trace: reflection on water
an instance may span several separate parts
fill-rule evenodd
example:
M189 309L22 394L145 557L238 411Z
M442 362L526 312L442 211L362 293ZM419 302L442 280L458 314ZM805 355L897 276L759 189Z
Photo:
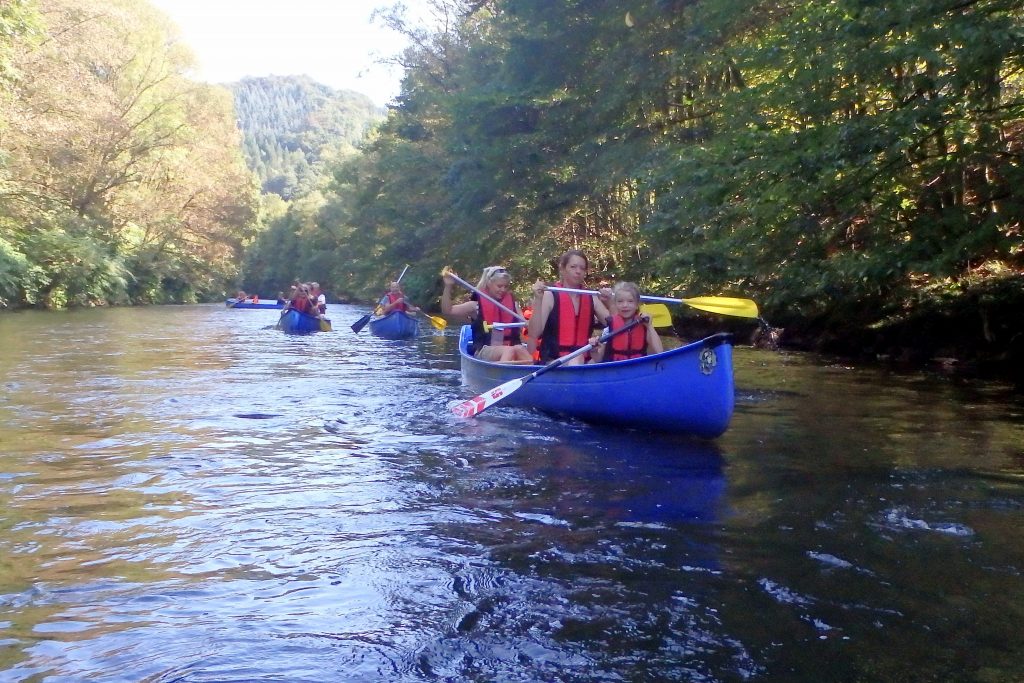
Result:
M348 330L364 309L332 306L333 333L290 338L270 328L277 313L198 306L0 315L0 617L0 680L299 681L348 680L792 680L1012 680L1024 677L1020 623L1024 592L1022 404L997 387L962 385L928 376L899 377L801 356L737 350L738 403L733 426L716 442L597 428L502 406L468 422L451 416L445 405L469 394L460 384L454 331L392 343Z

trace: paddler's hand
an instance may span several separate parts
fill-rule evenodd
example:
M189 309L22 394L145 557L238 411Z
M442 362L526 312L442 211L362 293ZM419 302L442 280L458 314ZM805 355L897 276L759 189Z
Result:
M613 293L611 288L607 287L601 287L598 291L598 296L601 301L606 305L610 303L612 299Z
M541 298L547 289L547 284L542 281L543 280L538 279L532 286L533 293L535 298Z

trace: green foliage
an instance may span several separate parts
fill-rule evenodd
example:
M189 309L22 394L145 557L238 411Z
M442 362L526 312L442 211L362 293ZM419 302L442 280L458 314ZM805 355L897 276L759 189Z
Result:
M229 94L222 89L194 84L183 76L192 59L173 39L167 19L142 0L40 0L38 18L16 2L23 31L0 37L0 59L9 57L16 78L9 81L10 93L0 93L0 119L6 126L0 139L0 292L10 305L51 306L194 300L198 297L222 296L226 285L236 274L237 256L254 223L255 186L243 163ZM11 6L4 5L0 26L5 32L11 27ZM30 20L39 19L38 37L32 33Z
M407 261L415 263L410 289L420 301L437 292L436 270L448 262L469 275L491 262L514 267L522 295L533 276L552 277L552 260L567 247L586 249L600 277L629 278L661 293L753 296L773 322L863 330L913 313L916 308L967 297L999 280L1024 278L1020 153L1024 145L1024 35L1019 30L1024 12L1018 1L866 3L856 0L786 5L752 0L647 0L624 6L610 0L499 0L483 3L437 0L440 29L430 36L391 13L387 22L416 40L400 60L407 70L403 90L378 136L361 157L336 165L321 216L340 240L332 249L357 295L370 296Z
M16 41L31 41L38 38L39 32L38 23L39 19L38 10L33 2L29 0L6 0L0 6L0 90L4 89L7 83L16 79L19 74L19 70L13 58L16 53L15 45Z

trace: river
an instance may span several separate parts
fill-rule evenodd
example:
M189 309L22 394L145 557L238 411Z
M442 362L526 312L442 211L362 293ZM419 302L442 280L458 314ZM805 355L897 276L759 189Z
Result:
M736 348L737 409L729 431L713 442L561 422L526 410L497 407L471 421L450 415L447 404L471 394L461 386L454 328L407 342L386 342L348 328L366 309L332 305L333 332L292 338L270 328L276 312L191 306L0 314L0 681L969 681L1024 680L1024 403L1005 388L925 374L898 375L806 355Z

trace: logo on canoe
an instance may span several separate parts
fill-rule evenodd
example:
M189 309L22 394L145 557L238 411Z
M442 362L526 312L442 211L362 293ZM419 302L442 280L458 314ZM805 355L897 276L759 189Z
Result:
M700 369L703 374L708 375L713 372L717 364L717 357L713 348L704 348L701 352L699 356Z

